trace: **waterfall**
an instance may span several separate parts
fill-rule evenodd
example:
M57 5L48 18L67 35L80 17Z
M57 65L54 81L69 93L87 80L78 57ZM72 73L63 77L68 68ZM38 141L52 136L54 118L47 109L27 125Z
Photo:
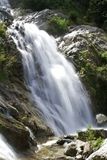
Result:
M16 156L13 150L8 144L2 135L0 135L0 159L5 160L17 160Z
M9 4L8 0L0 0L0 7L3 7L10 8L10 4Z
M21 52L24 71L25 79L27 86L31 93L33 102L35 103L42 117L48 125L53 131L57 135L68 134L76 131L82 128L87 127L87 125L92 123L92 118L90 108L90 101L84 88L78 76L75 71L74 66L66 60L64 56L58 52L56 43L54 38L50 36L43 30L39 30L37 26L33 24L26 23L20 22L14 22L9 31L11 33L15 43L16 43L18 50Z

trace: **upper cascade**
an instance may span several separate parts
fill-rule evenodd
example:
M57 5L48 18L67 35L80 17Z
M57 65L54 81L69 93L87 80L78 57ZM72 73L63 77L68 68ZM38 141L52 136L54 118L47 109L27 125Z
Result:
M0 0L0 8L3 7L7 8L11 8L8 0Z
M52 129L55 134L58 135L68 134L76 131L82 128L86 127L90 124L92 124L92 117L90 109L90 101L84 88L77 74L76 74L74 66L67 61L64 56L57 51L57 46L54 38L50 36L43 30L39 30L37 26L33 24L21 22L14 22L9 31L11 33L19 51L21 52L25 78L27 86L31 92L32 99L39 111L42 117Z
M8 23L10 24L13 20L13 12L10 5L8 0L1 0L0 3L0 21L10 22Z

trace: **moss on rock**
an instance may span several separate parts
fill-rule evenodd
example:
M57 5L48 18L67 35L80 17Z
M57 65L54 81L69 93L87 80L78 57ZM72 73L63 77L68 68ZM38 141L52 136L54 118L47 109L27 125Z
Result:
M106 52L93 50L92 48L89 50L81 51L80 53L75 55L74 58L74 60L80 73L80 76L86 85L87 89L93 100L95 106L94 110L98 112L105 113L105 110L107 114L107 110L106 107L107 101L106 97L107 93L107 89L106 91L107 85L107 67L106 60L107 62L106 56Z

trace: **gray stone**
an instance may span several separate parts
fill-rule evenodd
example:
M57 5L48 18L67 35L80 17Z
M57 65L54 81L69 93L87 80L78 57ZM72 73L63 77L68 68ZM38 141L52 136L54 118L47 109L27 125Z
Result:
M65 155L73 157L75 157L77 153L77 147L75 142L71 142L70 145L69 143L65 149Z
M105 32L104 34L103 30L99 29L99 28L86 25L81 25L79 26L74 27L70 29L69 28L69 33L66 33L66 35L58 39L57 42L59 47L59 51L60 50L69 58L74 55L79 53L81 51L89 49L89 46L90 42L98 49L103 51L106 50L107 50L107 40L106 40L102 37L105 37Z
M96 118L98 124L102 124L107 123L107 116L103 114L98 114L97 113Z

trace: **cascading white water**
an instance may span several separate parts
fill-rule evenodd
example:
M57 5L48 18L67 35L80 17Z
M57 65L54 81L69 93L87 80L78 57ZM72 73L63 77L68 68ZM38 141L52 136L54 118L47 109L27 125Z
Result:
M10 4L9 4L8 0L0 0L0 7L3 7L10 8Z
M45 31L37 29L39 28L33 24L31 24L20 22L15 22L11 28L10 31L20 53L21 51L24 70L25 78L28 88L30 89L33 101L37 104L38 109L43 118L52 129L56 135L67 134L74 132L78 130L87 126L87 125L92 123L92 118L90 108L89 100L87 94L82 85L77 74L76 73L73 65L68 62L64 57L64 56L58 53L56 43L54 38L49 36Z
M6 141L2 135L0 135L0 159L5 160L17 160L15 153L8 143Z

